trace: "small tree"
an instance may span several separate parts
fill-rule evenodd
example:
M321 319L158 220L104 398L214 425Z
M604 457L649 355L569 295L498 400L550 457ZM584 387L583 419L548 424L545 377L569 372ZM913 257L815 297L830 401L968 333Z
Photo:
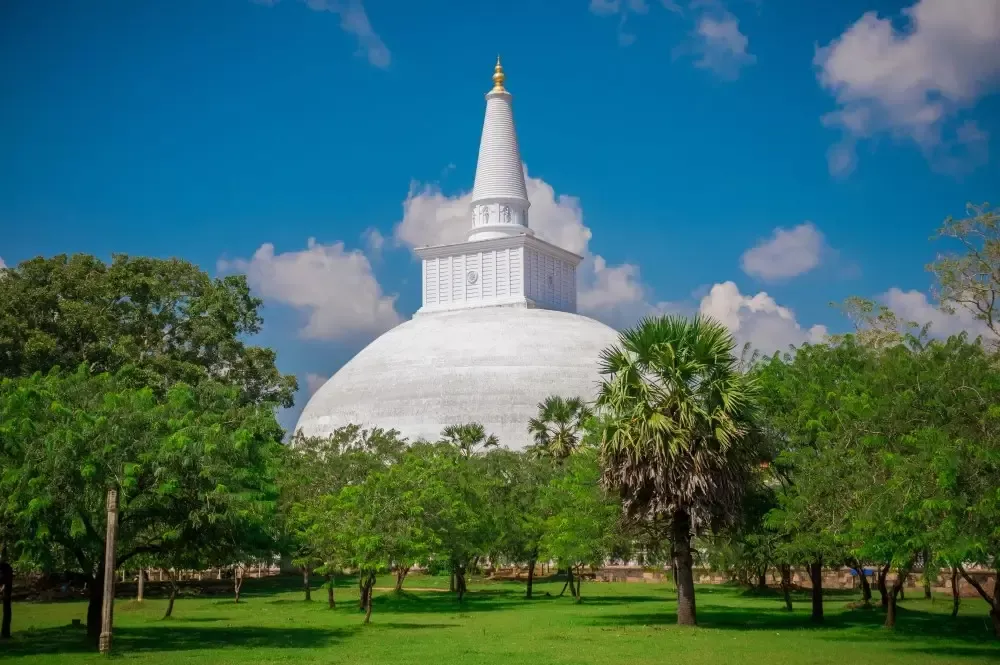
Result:
M581 602L582 575L585 568L601 566L615 547L617 519L621 512L620 504L606 494L599 483L601 475L598 452L591 448L585 448L568 458L563 471L555 476L543 492L542 507L549 514L541 541L542 554L557 561L568 570L569 577L568 584L576 602Z
M535 442L530 449L533 454L559 461L565 460L578 446L584 434L585 423L593 416L590 408L578 397L566 399L559 396L550 396L538 405L538 415L529 421L528 430Z

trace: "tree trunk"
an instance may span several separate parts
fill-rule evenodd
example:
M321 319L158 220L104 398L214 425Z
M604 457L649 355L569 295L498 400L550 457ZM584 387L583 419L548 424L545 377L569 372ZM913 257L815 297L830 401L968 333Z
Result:
M967 573L960 564L957 569L965 579L990 606L990 616L994 631L996 637L1000 638L1000 566L997 566L993 595L989 594L981 583Z
M790 593L791 589L791 567L787 564L781 564L780 568L781 576L781 584L785 605L786 611L793 611L793 607Z
M359 610L364 611L366 606L365 605L365 576L359 572L359 577L358 581L359 585Z
M897 612L897 599L901 599L904 586L910 572L914 564L915 559L910 559L908 563L897 571L897 577L893 585L889 595L889 604L887 610L886 619L884 625L885 628L895 628Z
M466 581L466 572L464 566L460 566L455 570L456 588L459 602L462 601L467 590Z
M930 576L931 574L931 556L929 551L926 547L922 553L923 563L923 586L925 599L933 599L931 585L932 581Z
M537 559L537 555L533 555L529 560L529 565L526 592L526 599L532 599L533 582L535 567Z
M958 615L960 606L960 585L959 572L957 568L953 566L951 580L952 588L953 604L951 616L954 620ZM996 584L1000 584L999 580Z
M375 581L375 576L373 573L366 576L365 587L365 615L364 624L369 624L372 611L372 604L373 588Z
M823 622L824 618L823 596L822 561L821 559L811 563L809 567L812 590L812 610L811 619L815 622Z
M766 591L767 589L766 571L759 574L757 582L757 589L760 591Z
M5 560L0 562L0 585L2 585L2 624L0 624L0 639L9 639L11 635L12 611L12 595L14 576L12 566Z
M178 588L175 576L172 572L168 572L168 578L170 586L170 591L167 608L164 615L164 619L171 617L176 597L178 592Z
M395 591L400 593L403 589L403 584L406 576L410 568L409 566L404 567L402 566L397 566L396 575Z
M870 583L862 565L858 570L862 593L862 598L864 606L866 607L870 606L872 595Z
M311 601L311 591L310 576L311 570L309 566L303 566L302 570L303 574L303 582L305 594L305 601Z
M889 599L889 594L886 579L892 562L886 563L884 567L880 568L877 574L877 588L880 594L881 605L883 609L888 609Z
M144 569L140 567L137 579L137 594L136 601L140 603L144 602L144 594L145 580L146 574Z
M677 587L677 625L696 626L696 609L693 573L693 559L691 553L691 523L690 516L686 511L680 510L674 514L672 524L672 565L675 571Z
M90 591L87 612L87 635L96 644L100 638L103 597L103 589L104 583L103 574L99 573L91 578L89 590Z
M234 581L235 603L238 604L240 600L241 590L245 577L245 568L241 565L234 566Z
M573 583L573 571L570 566L567 570L567 580L564 586L559 595L559 598L563 596L567 588L572 587ZM571 588L571 594L575 593L572 588Z
M334 580L332 574L328 573L325 576L325 582L327 587L328 595L328 607L331 609L335 609L336 605L335 601L334 588Z
M579 573L575 575L576 586L574 595L576 604L582 603L582 595L581 593L582 577Z

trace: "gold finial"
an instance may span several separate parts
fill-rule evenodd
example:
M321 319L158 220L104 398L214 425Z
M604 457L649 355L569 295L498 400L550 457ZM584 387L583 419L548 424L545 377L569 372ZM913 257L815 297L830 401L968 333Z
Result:
M492 78L494 85L492 92L504 92L505 90L504 86L505 76L501 63L499 54L498 55L494 73Z

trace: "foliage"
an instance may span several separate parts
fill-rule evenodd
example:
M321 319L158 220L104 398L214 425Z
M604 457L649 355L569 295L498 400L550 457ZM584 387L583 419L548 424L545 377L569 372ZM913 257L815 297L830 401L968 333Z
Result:
M0 455L4 456L0 493L7 497L5 509L20 535L20 551L49 569L77 569L93 580L91 589L98 589L104 548L106 491L119 490L118 567L143 553L202 563L222 559L227 549L259 540L272 512L276 492L273 483L275 460L282 432L270 408L241 403L236 389L206 380L194 387L177 382L163 394L143 384L144 373L128 367L114 374L91 374L84 365L71 374L58 371L0 382ZM100 602L99 590L91 603Z
M940 255L928 267L936 276L936 295L945 310L954 313L957 307L968 311L991 332L993 344L1000 344L1000 314L998 310L1000 295L1000 216L985 203L981 205L967 205L969 214L966 218L957 220L949 217L939 229L937 237L955 241L962 247L963 254L950 253Z
M690 544L692 533L733 522L756 461L754 421L757 394L755 382L739 371L740 361L734 356L735 342L729 330L713 319L669 317L649 318L620 335L619 344L603 351L601 372L606 376L596 403L601 414L603 479L606 486L620 492L627 517L653 522L666 521L671 529L672 565L678 586L678 623L693 625L696 621Z
M621 508L617 501L607 495L600 483L601 472L598 451L592 448L585 448L572 455L544 490L541 505L548 516L544 525L545 530L540 542L542 555L558 562L561 568L572 569L577 581L572 591L578 603L581 598L579 581L584 567L600 567L614 550L617 533L616 527Z
M259 312L261 301L251 295L245 276L212 277L192 263L176 259L165 260L116 254L109 265L90 255L76 254L32 259L5 270L0 281L0 377L26 376L56 367L74 368L84 363L93 373L115 372L129 365L141 376L142 383L162 393L176 381L195 385L206 379L236 387L238 399L246 403L275 403L289 407L297 387L295 377L281 375L275 365L275 354L271 349L247 345L244 338L259 332L262 322Z
M554 395L548 397L538 405L538 415L528 421L528 431L533 436L534 445L528 450L537 456L546 457L558 462L566 459L577 448L584 434L585 425L592 416L592 411L579 397L565 398Z

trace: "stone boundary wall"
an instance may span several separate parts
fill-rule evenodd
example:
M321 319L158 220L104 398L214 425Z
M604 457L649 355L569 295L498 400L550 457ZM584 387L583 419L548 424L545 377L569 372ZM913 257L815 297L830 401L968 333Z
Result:
M588 578L598 582L655 583L670 581L672 577L669 567L659 568L623 566L605 566L587 574ZM823 569L823 589L851 590L860 588L860 580L848 567L836 569ZM722 572L696 567L693 573L697 584L723 584L733 582L732 577ZM951 569L941 569L931 586L932 592L952 594ZM984 570L968 571L970 576L977 580L989 593L993 593L996 577L995 573ZM801 589L812 589L812 583L806 568L792 568L792 585ZM528 577L526 569L504 568L494 571L493 577L524 580ZM911 572L904 584L904 590L923 588L923 572ZM959 576L959 594L963 597L978 597L978 591L963 578ZM767 573L766 580L769 587L780 587L780 573L772 568ZM536 576L542 577L555 571L549 567L538 564L535 571ZM893 584L898 576L894 571L887 575L888 584ZM871 574L869 578L873 593L877 596L875 585L875 576Z

